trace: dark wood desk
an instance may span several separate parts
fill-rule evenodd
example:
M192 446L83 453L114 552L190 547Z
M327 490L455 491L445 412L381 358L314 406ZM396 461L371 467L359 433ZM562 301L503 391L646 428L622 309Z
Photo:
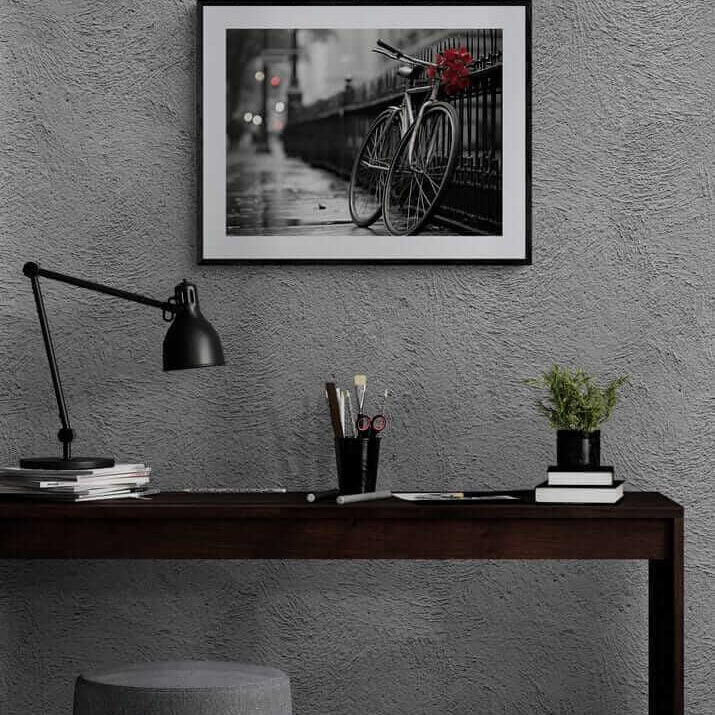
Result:
M330 503L307 504L302 494L245 495L166 493L147 500L122 500L68 505L0 499L0 558L43 559L439 559L640 559L649 561L649 715L683 715L683 508L659 493L629 493L615 506L583 506L500 503L484 504L414 504L395 499L341 506Z

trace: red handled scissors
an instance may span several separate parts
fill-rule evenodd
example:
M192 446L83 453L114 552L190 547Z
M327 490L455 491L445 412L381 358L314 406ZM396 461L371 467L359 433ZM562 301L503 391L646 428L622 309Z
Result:
M364 414L358 416L356 423L356 428L359 436L363 438L379 436L385 429L387 422L385 415L379 414L372 418Z

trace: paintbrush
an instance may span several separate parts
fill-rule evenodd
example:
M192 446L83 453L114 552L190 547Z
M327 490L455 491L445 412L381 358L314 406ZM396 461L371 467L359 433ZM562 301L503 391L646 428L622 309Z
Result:
M345 432L345 436L349 436L356 437L356 422L353 414L351 394L349 390L343 390L344 399L346 411L346 426L350 424L350 436L346 428Z
M358 419L363 412L367 382L366 374L358 374L354 376L354 386L356 397Z
M342 430L343 436L347 436L346 419L346 414L345 395L350 393L347 391L336 387L339 407L339 412L340 422Z
M330 410L331 420L334 432L334 436L337 438L341 438L344 436L340 417L340 409L336 386L334 382L326 382L325 387Z

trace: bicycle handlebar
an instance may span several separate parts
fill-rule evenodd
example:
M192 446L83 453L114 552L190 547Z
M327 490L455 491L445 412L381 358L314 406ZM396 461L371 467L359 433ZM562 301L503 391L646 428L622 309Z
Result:
M373 51L395 60L399 60L401 59L409 63L419 66L437 68L437 64L407 55L400 50L377 38L376 44L383 50L373 49Z
M376 44L383 49L387 50L390 52L394 53L397 57L401 57L402 55L401 51L385 42L380 39L377 39Z
M387 51L380 49L373 48L371 51L375 53L380 54L391 59L398 59L395 55L387 52Z

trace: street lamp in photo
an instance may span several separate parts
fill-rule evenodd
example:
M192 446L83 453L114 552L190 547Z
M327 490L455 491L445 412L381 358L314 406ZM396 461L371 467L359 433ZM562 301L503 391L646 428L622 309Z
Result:
M263 122L263 118L268 116L268 94L269 84L266 80L269 76L268 59L269 29L264 29L262 35L262 40L263 48L261 54L261 61L262 65L255 75L256 81L261 82L261 108L260 115L261 120L257 123L255 115L253 121L258 130L257 139L255 144L255 148L258 153L269 153L270 149L267 122Z
M302 93L299 86L297 69L299 52L298 47L298 29L293 29L291 33L291 41L290 60L291 64L289 88L287 94L287 101L289 113L293 109L299 107L302 103Z

